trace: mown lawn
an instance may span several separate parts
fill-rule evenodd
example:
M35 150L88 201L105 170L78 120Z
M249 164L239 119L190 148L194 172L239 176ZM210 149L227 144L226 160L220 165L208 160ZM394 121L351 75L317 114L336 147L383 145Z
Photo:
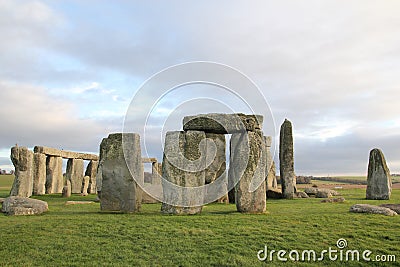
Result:
M319 199L268 200L268 213L263 215L249 215L237 213L234 205L210 204L204 207L202 215L190 216L171 216L159 214L160 204L145 204L139 214L123 214L101 213L98 203L85 205L65 206L65 199L58 195L34 197L48 202L50 211L42 216L16 217L0 215L0 266L268 266L336 266L342 263L332 261L326 256L324 262L279 262L276 257L272 263L268 261L260 262L257 258L257 252L267 245L269 250L314 250L318 253L330 247L337 250L336 241L340 238L345 238L349 246L345 249L370 250L374 253L370 257L379 254L392 254L397 256L397 263L387 263L387 266L400 266L400 216L390 217L379 215L353 214L348 212L350 205L357 203L400 203L400 190L394 190L391 201L373 201L365 200L365 190L360 189L340 190L347 201L339 204L321 203ZM70 200L94 200L95 196L82 197L74 196ZM366 262L343 262L348 266L364 266ZM9 191L1 188L0 197L6 197ZM386 266L376 262L370 262L367 266ZM0 176L0 186L4 182Z

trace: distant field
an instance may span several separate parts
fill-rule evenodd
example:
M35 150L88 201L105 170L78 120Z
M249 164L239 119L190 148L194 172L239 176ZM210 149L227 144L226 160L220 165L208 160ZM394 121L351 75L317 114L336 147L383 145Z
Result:
M14 179L14 175L0 175L0 190L10 190Z
M334 184L338 183L349 184L367 184L367 177L365 176L333 176L331 177L314 177L313 182L313 183L320 184ZM400 183L400 177L396 176L392 176L392 183Z

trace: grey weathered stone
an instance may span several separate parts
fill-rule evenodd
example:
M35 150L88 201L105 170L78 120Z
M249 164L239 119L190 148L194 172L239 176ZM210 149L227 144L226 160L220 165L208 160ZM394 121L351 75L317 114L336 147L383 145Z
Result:
M82 159L69 159L67 163L66 174L66 179L71 181L71 191L73 194L77 193L81 193L83 180L84 168L84 163Z
M388 208L376 206L375 205L363 204L356 204L350 207L350 212L361 213L365 213L380 214L388 216L393 216L398 215L396 212Z
M183 122L183 128L185 131L190 130L199 131L203 131L207 133L227 134L250 131L254 131L262 129L263 116L259 115L247 115L239 113L237 114L230 114L211 113L207 114L201 114L193 116L188 116L184 117Z
M308 195L316 195L318 191L318 188L312 187L308 187L310 188L304 188L304 192Z
M91 160L88 165L85 172L85 176L89 176L89 183L87 193L92 194L96 194L97 192L96 181L96 177L98 165L98 161L94 160Z
M41 153L34 153L33 156L33 195L44 195L46 190L45 186L46 182L46 155Z
M273 160L270 168L267 174L266 185L266 189L269 190L274 190L278 189L278 185L276 175L276 168L275 163Z
M62 170L62 157L48 156L46 160L46 194L62 193L63 186L64 184L64 180Z
M74 159L93 160L98 160L99 157L97 155L85 153L74 152L61 150L54 148L45 147L41 146L35 146L34 148L34 152L37 153L41 153L50 156L60 157L68 159Z
M267 156L265 142L261 131L256 132L238 133L232 134L231 139L231 149L229 179L231 181L241 180L235 185L235 201L238 212L255 213L262 213L266 211L266 191L265 184L266 158Z
M71 197L71 184L70 180L66 180L66 184L63 188L62 193L62 197L68 198Z
M9 196L11 197L6 198L3 203L2 210L7 215L36 215L48 211L48 204L44 201L29 198L23 197Z
M206 133L206 138L212 140L216 147L216 154L211 164L206 168L205 173L205 180L206 184L208 184L213 182L220 176L225 174L226 170L226 145L225 136L221 134Z
M295 197L298 198L309 198L309 197L306 193L301 191L297 191L295 194Z
M283 197L282 192L275 189L273 190L267 190L266 194L267 196L267 198L272 199L282 199Z
M13 164L15 168L15 178L10 192L10 196L26 197L30 197L32 195L33 187L33 166L32 168L33 160L33 152L28 150L28 148L24 147L20 147L16 146L11 148L11 159Z
M103 138L101 143L100 146L99 159L97 171L96 176L96 186L97 192L99 196L97 197L101 198L100 193L101 195L102 181L102 168L106 153L108 138Z
M392 182L389 169L388 169L385 158L381 150L376 148L372 150L371 149L369 158L368 171L367 184L366 197L367 199L384 200L389 200L391 195L392 187Z
M332 195L330 191L326 191L318 190L316 194L316 198L327 198L332 197Z
M137 212L141 209L142 195L142 191L136 181L143 184L144 180L144 173L141 155L140 138L139 134L133 133L117 133L108 135L108 138L103 140L100 146L100 155L99 166L101 166L101 186L100 205L102 211L117 211L129 213ZM130 172L129 167L133 173ZM126 153L124 154L124 148Z
M81 194L83 196L87 196L88 194L88 190L89 186L90 178L89 176L84 176L82 183Z
M342 195L338 192L334 190L325 188L318 188L318 190L317 188L318 192L325 192L331 195L332 196L338 196Z
M388 208L394 211L398 214L400 214L400 204L382 204L378 206Z
M205 168L206 164L205 155L201 159L200 148L200 142L206 139L205 133L200 131L188 131L186 132L174 131L172 132L167 132L165 139L164 153L162 166L163 170L163 177L166 181L162 180L163 192L163 197L164 201L162 205L161 212L169 214L196 214L201 213L202 207L195 205L196 201L200 203L204 195L195 195L190 191L184 188L176 190L168 185L167 181L178 186L187 187L198 187L205 184ZM171 203L186 203L185 207L171 204ZM190 161L191 166L184 164L183 161ZM187 168L185 171L183 168Z
M281 125L280 132L280 142L279 146L280 148L279 152L280 166L280 174L282 189L283 197L287 199L292 199L297 190L296 185L296 176L294 170L294 163L293 142L292 125L289 120L285 119L284 123Z

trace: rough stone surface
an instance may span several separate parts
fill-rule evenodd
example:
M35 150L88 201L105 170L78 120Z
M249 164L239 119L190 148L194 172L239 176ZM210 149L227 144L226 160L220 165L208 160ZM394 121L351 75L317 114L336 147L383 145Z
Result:
M84 167L84 163L82 159L69 159L67 163L66 174L66 179L71 181L71 191L73 194L77 193L81 193L83 180Z
M107 146L108 138L103 138L101 143L100 146L99 159L97 171L96 176L96 185L97 193L100 195L97 197L101 198L100 193L101 195L102 181L102 171L103 163L105 158Z
M167 132L165 139L164 154L162 166L163 166L163 178L167 181L179 186L190 187L197 187L205 184L205 171L206 157L201 157L200 150L200 142L206 139L205 133L200 131L188 131L184 132L176 131ZM196 200L201 200L204 196L204 191L202 195L193 195L191 191L185 190L173 190L173 188L168 186L168 182L162 181L164 202L162 205L161 212L169 214L196 214L201 213L202 206L195 206ZM188 203L186 208L178 205L171 205L176 201L181 201ZM189 168L188 164L183 164L183 161L188 161L192 164ZM184 171L177 163L188 169Z
M45 194L46 174L46 155L44 154L38 153L34 153L33 158L33 195L43 195Z
M382 204L378 206L388 208L394 211L398 214L400 214L400 204Z
M273 190L278 189L278 185L276 175L276 168L275 163L276 162L272 161L271 166L267 174L266 185L267 190Z
M2 211L8 215L36 215L48 211L48 205L46 202L39 200L28 198L22 197L10 196L4 200L2 208Z
M99 157L97 155L84 153L74 152L61 150L53 148L46 147L40 146L35 146L34 148L34 152L37 153L41 153L50 156L60 157L68 159L74 159L93 160L98 160Z
M366 199L383 200L389 200L391 195L392 187L392 182L389 169L388 169L385 158L381 150L376 148L371 150L369 158L368 171L367 184Z
M65 205L76 205L93 204L97 202L92 201L66 201Z
M231 149L229 178L230 182L240 180L235 187L235 201L238 212L253 213L262 213L266 211L266 193L265 176L267 157L265 142L261 131L256 132L238 133L232 134L231 139Z
M356 204L350 207L350 212L361 213L381 214L384 215L389 216L393 216L398 215L396 212L388 208L382 207L366 204Z
M295 194L296 198L309 198L309 197L306 193L301 191L297 191Z
M280 162L280 174L282 189L283 197L287 199L292 199L297 190L296 185L296 176L294 170L294 163L293 142L292 125L289 120L285 119L284 123L281 125L280 132L279 156Z
M317 188L318 192L325 192L331 195L332 196L340 196L340 193L334 190L325 188L318 188L318 190Z
M63 185L64 185L64 181L62 169L62 157L48 156L46 162L46 194L62 193Z
M304 188L304 192L308 195L316 195L318 191L318 188L310 187L308 188Z
M222 175L226 175L226 145L225 136L221 134L206 133L206 138L212 140L216 146L216 154L211 164L206 168L205 173L205 180L206 184L212 183L214 181L219 177Z
M107 139L103 141L100 147L100 159L102 186L101 185L100 205L102 211L116 211L128 213L136 212L140 211L142 199L142 191L136 181L144 183L144 173L141 155L140 138L139 134L133 133L117 133L109 135ZM124 155L123 141L125 143L126 157ZM131 174L128 167L134 172Z
M88 194L88 190L89 186L90 178L89 176L84 176L82 183L81 194L83 196L87 196Z
M63 188L62 193L62 197L68 198L71 197L71 182L68 180L66 180L66 184Z
M24 147L16 147L11 147L11 160L15 168L15 178L10 192L10 196L26 197L30 197L32 195L33 187L33 170L32 166L33 162L33 152L28 150L28 148Z
M98 165L98 161L94 160L91 160L88 165L85 172L85 176L89 176L89 183L87 193L92 194L96 194L97 192L96 181L96 177Z
M190 130L199 131L203 131L207 133L228 134L249 131L254 131L262 129L263 117L264 116L258 115L232 114L209 113L211 114L201 114L193 116L188 116L184 117L183 122L183 128L185 131Z
M332 193L329 191L323 191L319 190L316 195L316 198L327 198L332 197Z

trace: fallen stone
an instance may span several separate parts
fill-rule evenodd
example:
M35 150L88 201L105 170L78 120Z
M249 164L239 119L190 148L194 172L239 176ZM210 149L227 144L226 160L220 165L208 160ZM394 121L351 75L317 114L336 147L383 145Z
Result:
M316 198L328 198L332 197L332 193L329 191L324 190L324 191L319 190L316 195Z
M28 198L22 197L10 196L4 200L2 207L2 211L8 215L36 215L41 214L47 211L48 211L48 206L47 202L35 199Z
M346 200L342 197L338 198L334 198L326 199L321 200L322 203L342 203Z
M184 117L183 122L183 129L186 131L190 130L199 131L203 131L207 133L225 134L229 134L250 131L254 131L262 129L263 116L259 115L247 115L239 113L237 114L229 114L211 113L209 114L201 114L193 116L188 116Z
M33 162L33 152L28 150L28 148L24 147L16 147L11 148L11 159L13 164L15 168L15 178L10 192L10 196L29 197L32 195L33 187L33 170L32 166Z
M388 208L394 211L398 214L400 214L400 204L382 204L378 206Z
M384 215L389 216L393 216L398 215L396 212L388 208L382 207L366 204L356 204L350 207L350 212L359 213L381 214Z
M381 150L376 148L371 150L369 159L368 170L367 184L366 197L367 199L380 200L389 200L391 195L392 187L392 182L389 169L388 169L385 158Z
M96 202L92 201L66 201L65 205L76 205L93 204Z
M266 194L268 199L282 199L283 197L282 192L275 190L267 190L267 193Z
M338 196L342 195L338 192L334 190L324 188L320 188L319 187L318 192L325 192L331 195L332 196Z
M305 192L299 191L295 193L296 198L309 198L309 197Z
M308 195L316 195L318 191L318 188L310 187L308 188L304 188L304 192Z

